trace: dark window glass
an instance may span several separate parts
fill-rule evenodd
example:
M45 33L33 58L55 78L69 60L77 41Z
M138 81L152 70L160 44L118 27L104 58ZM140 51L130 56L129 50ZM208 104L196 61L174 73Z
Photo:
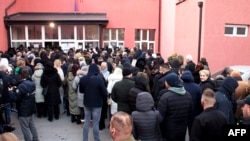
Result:
M237 35L245 35L246 34L245 31L246 33L246 28L242 27L237 27Z
M233 34L233 27L225 27L225 34Z
M29 39L42 39L41 25L28 25L28 35Z
M83 25L77 25L77 40L83 40Z
M103 33L104 35L103 39L104 37L104 41L109 41L109 29L104 29Z
M154 29L150 29L149 32L149 41L155 41L155 30Z
M45 28L45 39L58 39L58 27L56 26L52 27L48 25L46 25Z
M136 29L135 32L135 41L140 41L140 29Z
M13 25L11 26L12 32L12 39L15 40L24 40L25 38L25 26L23 25Z
M61 25L61 38L64 39L74 39L74 25Z
M88 40L98 40L99 38L99 32L98 25L85 25L85 39Z

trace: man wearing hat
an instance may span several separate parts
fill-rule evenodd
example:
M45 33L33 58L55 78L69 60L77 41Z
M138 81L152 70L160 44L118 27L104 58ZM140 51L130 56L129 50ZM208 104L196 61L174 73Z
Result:
M242 116L243 120L242 118L242 124L245 125L250 125L250 95L248 95L245 99L239 100L237 102L238 105L242 105L242 107L241 107L243 118Z
M184 88L182 84L182 82L179 76L175 73L170 73L165 76L165 86L168 91L166 92L162 95L158 104L158 109L163 118L163 122L161 124L161 128L162 134L164 139L170 141L181 141L185 140L188 118L190 117L192 106L192 100L191 96Z
M111 96L114 102L116 102L118 106L118 111L122 111L127 113L130 114L131 114L131 111L129 105L129 101L128 97L130 89L133 87L134 87L135 83L132 79L132 75L131 68L129 67L124 67L122 71L123 77L123 79L122 80L117 82L113 87L111 94Z

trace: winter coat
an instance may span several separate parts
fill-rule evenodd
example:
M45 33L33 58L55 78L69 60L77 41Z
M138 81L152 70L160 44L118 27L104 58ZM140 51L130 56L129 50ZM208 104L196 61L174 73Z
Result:
M80 110L77 103L78 102L77 99L77 91L75 89L74 90L72 86L74 78L75 78L72 72L68 72L66 79L67 83L68 91L68 96L69 106L69 110L70 114L75 115L80 115Z
M134 87L130 89L128 97L129 99L129 105L131 112L135 111L136 109L136 100L137 96L139 93L144 91L145 93L147 90L148 80L143 76L137 76L135 80L135 85Z
M36 107L35 98L35 83L31 80L21 80L17 86L17 88L10 93L11 95L12 101L13 99L16 103L17 110L18 112L18 116L21 117L28 117L34 114L35 112L35 105Z
M158 109L161 114L163 118L163 120L161 124L162 134L163 138L164 138L169 141L183 141L185 138L188 120L190 116L192 108L192 99L191 95L187 92L185 90L183 87L178 88L172 87L170 87L166 93L161 96L158 106Z
M194 117L195 117L201 113L203 111L201 103L201 98L202 92L200 86L194 82L194 78L191 72L187 70L183 72L181 78L183 81L183 85L186 91L190 93L192 97L192 111L191 118L188 119L190 119L188 123L189 129L190 131L191 129L189 128L191 128Z
M32 79L35 83L36 87L35 96L36 103L40 103L45 102L44 97L43 93L42 95L43 88L40 84L42 73L43 75L43 69L41 68L42 69L37 69L35 70L33 76L32 74Z
M93 108L102 107L104 98L107 97L107 88L106 90L104 79L97 75L100 73L99 70L98 66L95 64L91 64L89 67L87 75L82 77L80 80L79 84L80 92L83 93L84 93L84 106L91 108Z
M121 81L123 77L121 73L121 75L113 74L113 73L109 75L108 79L108 83L107 90L109 94L111 94L113 87L116 82ZM116 102L115 103L111 97L112 102L111 100L111 114L115 114L113 113L117 112L117 108L118 106Z
M80 107L84 107L83 102L84 93L81 93L79 90L79 84L80 78L86 75L87 74L88 66L84 66L84 69L79 70L77 71L77 75L74 79L72 84L72 88L76 91L77 91L77 105Z
M156 83L155 88L152 89L154 89L153 92L154 90L153 97L155 102L158 103L160 96L159 98L159 93L161 90L166 88L165 85L165 76L169 74L170 73L172 72L170 71L167 72L160 77L159 78L157 82Z
M238 85L237 81L233 78L231 77L227 77L223 82L221 86L221 88L220 86L217 92L216 90L216 103L215 105L217 109L224 113L227 119L229 125L230 124L235 124L235 120L234 116L236 109L236 101L234 95L235 90L238 86Z
M215 89L215 82L214 84L213 80L211 80L210 76L207 80L203 81L200 82L200 85L202 92L206 89L209 88L213 90Z
M134 132L135 130L134 136L136 139L140 139L142 141L160 141L160 132L159 123L161 122L162 118L160 114L157 110L154 110L154 101L150 93L146 92L142 92L137 95L136 104L136 111L132 112L132 114L134 125Z
M13 80L13 78L9 76L6 72L2 71L0 71L0 79L2 79L3 83L3 89L0 93L1 97L0 98L0 104L10 103L11 102L11 98L9 94L8 88L11 81L12 78Z
M221 111L217 110L216 109L215 107L212 107L205 109L201 114L196 117L195 117L192 128L190 136L190 141L223 141L224 139L224 135L223 131L225 126L227 123L226 117L225 116Z
M121 81L115 83L115 85L113 87L111 94L112 99L118 104L118 111L122 111L127 113L130 114L131 112L129 105L129 101L128 97L130 89L135 86L134 80L133 82L130 78L124 77L123 78Z
M43 73L41 79L40 83L43 88L48 87L48 90L46 95L45 96L45 103L48 105L57 105L61 103L60 94L59 89L62 84L62 82L60 77L55 68L48 68L50 69L45 68Z

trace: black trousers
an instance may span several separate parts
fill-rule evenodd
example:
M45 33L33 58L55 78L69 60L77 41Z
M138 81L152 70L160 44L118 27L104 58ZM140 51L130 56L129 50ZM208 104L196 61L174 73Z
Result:
M56 118L54 119L59 119L59 115L60 111L59 108L59 104L57 105L48 105L48 120L53 120L53 116Z
M101 116L99 124L99 128L102 128L100 129L105 128L105 120L107 117L107 109L108 107L107 102L107 98L104 98L103 101L102 109L101 114Z
M45 103L43 102L39 103L36 103L37 117L42 117L40 116L46 117L47 115L47 107Z

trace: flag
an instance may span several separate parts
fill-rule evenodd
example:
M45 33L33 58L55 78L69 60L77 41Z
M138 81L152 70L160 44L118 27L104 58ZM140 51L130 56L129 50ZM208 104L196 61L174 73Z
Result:
M77 12L78 11L78 7L77 0L74 0L74 12Z

